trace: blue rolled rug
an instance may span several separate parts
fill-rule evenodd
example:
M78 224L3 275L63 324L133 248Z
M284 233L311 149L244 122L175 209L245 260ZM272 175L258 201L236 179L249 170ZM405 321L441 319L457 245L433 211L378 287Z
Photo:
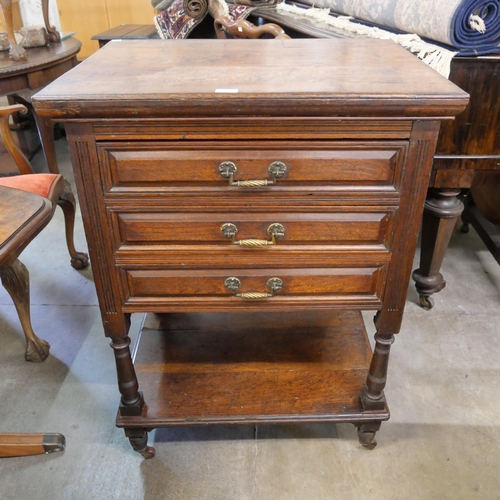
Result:
M415 34L454 47L460 55L477 55L500 52L500 0L299 0L300 3L320 8L329 8L331 12L353 17L380 26Z

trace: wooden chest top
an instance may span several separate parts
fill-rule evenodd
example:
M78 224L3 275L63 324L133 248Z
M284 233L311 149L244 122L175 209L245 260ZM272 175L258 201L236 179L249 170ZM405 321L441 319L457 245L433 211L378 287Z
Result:
M34 99L39 115L55 117L134 117L139 113L143 117L196 116L350 116L452 116L463 110L467 102L467 94L432 70L419 60L391 41L356 39L287 39L283 40L186 40L168 41L160 40L112 42L40 92Z

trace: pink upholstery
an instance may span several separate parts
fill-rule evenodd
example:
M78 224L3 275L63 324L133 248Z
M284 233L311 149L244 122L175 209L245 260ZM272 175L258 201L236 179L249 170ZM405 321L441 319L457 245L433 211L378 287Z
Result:
M39 174L30 174L8 177L0 178L0 185L34 193L42 196L51 199L53 192L53 187L57 181L61 178L61 175L57 174L37 173Z

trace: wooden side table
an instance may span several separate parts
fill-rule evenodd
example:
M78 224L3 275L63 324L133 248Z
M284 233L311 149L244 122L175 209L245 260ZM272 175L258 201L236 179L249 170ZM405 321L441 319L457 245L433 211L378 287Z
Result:
M74 37L59 43L51 43L47 46L43 47L27 49L27 60L13 61L7 51L0 52L0 95L14 96L16 101L31 106L29 102L32 94L71 69L77 65L77 56L82 44ZM41 117L35 111L34 114L43 150L50 172L55 173L59 172L54 144L53 128L51 121Z
M357 427L361 445L374 448L376 431L389 414L384 394L391 343L400 330L413 258L440 122L464 110L469 96L392 42L361 39L319 40L276 40L238 40L126 41L110 44L36 95L34 102L39 115L61 119L66 126L105 333L112 341L121 400L116 425L123 427L134 449L149 459L155 451L147 445L147 432L155 427L220 423L351 422ZM142 345L133 364L128 333L131 312L165 313ZM375 310L376 342L373 354L362 323L361 309Z

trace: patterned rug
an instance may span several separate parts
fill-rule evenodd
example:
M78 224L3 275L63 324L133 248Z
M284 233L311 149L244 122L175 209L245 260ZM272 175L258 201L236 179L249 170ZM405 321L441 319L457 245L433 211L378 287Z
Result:
M500 0L297 0L302 3L319 8L327 8L333 13L345 15L383 27L391 28L405 32L415 34L457 48L460 55L476 55L500 52Z
M182 39L187 38L194 28L200 24L206 16L206 14L197 19L190 16L184 10L183 0L175 0L169 7L154 18L156 29L161 39ZM239 5L228 4L230 17L235 20L247 18L255 8Z

